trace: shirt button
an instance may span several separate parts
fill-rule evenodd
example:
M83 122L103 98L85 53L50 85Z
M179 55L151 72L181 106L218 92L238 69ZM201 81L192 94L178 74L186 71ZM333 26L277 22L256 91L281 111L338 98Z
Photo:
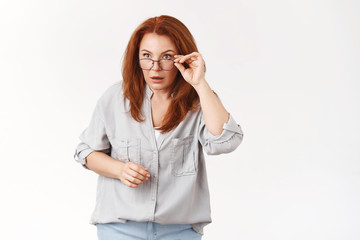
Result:
M152 200L155 201L155 197L152 197Z

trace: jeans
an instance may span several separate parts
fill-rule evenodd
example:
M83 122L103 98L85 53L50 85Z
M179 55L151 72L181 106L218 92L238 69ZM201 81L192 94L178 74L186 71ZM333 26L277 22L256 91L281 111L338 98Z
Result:
M144 222L128 221L125 223L114 223L96 224L97 228L98 239L101 240L201 240L202 235L193 230L191 224L170 224L164 225L152 222Z

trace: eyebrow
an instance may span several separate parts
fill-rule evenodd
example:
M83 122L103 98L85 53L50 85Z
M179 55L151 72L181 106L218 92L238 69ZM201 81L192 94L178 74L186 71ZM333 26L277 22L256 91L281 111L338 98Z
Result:
M175 51L170 49L168 50L167 50L161 53L162 54L167 52L171 52L170 51L175 53ZM151 51L144 49L140 50L143 51L145 51L151 53L153 53Z

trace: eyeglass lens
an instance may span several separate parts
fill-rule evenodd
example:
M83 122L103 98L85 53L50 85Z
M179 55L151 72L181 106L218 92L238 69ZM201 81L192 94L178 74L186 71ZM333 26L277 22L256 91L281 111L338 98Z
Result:
M172 69L174 65L172 60L166 59L162 59L158 61L160 68L163 70L170 70ZM153 66L155 64L153 60L151 59L141 59L140 61L140 65L142 69L146 70L150 70Z

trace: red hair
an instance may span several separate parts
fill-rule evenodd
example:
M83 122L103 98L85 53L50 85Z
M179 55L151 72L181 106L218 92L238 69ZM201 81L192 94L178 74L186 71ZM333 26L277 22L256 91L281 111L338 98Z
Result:
M139 46L143 36L147 33L154 33L168 36L172 41L176 47L179 55L185 55L194 52L198 52L194 38L186 26L176 18L166 15L162 15L158 17L149 18L136 28L131 37L125 51L122 68L124 96L130 101L130 113L133 119L139 122L144 121L141 109L144 98L146 84L142 70L139 65ZM160 128L164 132L168 132L175 128L185 117L188 112L197 109L199 105L199 97L194 88L189 83L185 81L179 70L175 80L170 88L172 95L171 102ZM184 67L188 67L185 63Z

